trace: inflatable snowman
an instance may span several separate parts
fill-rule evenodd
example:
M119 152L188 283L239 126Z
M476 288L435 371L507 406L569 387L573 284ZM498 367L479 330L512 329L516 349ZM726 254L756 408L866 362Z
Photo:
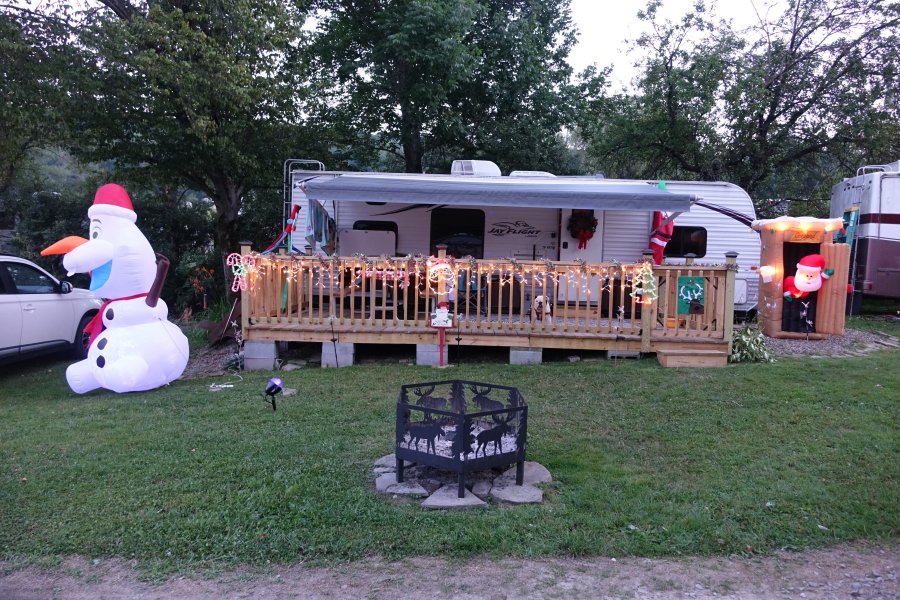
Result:
M87 214L90 220L90 239L68 237L44 250L41 255L64 254L63 265L69 273L91 273L90 289L107 300L87 329L92 334L87 358L68 367L66 377L72 390L80 394L102 387L119 393L152 389L169 383L183 374L190 353L187 339L177 326L167 320L167 306L158 296L168 263L162 256L159 267L150 244L135 224L137 216L128 193L120 185L108 184L100 187Z

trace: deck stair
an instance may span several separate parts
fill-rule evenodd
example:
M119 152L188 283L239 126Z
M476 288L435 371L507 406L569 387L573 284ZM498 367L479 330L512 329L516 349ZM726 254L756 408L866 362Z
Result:
M723 367L727 366L728 362L728 356L727 352L720 350L682 349L675 350L659 350L657 353L657 359L662 367L671 368L677 368L692 367L696 368Z

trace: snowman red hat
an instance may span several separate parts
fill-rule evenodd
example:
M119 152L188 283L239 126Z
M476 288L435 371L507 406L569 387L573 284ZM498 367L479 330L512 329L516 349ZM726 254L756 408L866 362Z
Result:
M137 216L134 210L132 202L126 190L120 185L111 183L102 186L96 192L93 205L88 210L88 215L90 219L100 215L112 216L126 219L133 223L136 222Z
M797 273L807 273L811 275L820 275L824 279L828 279L832 274L825 269L825 261L823 256L819 254L813 254L803 257L797 264Z

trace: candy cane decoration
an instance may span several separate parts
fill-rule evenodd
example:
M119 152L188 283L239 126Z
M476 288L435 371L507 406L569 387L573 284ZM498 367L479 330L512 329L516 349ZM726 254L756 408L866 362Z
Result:
M247 276L250 268L255 265L255 259L249 255L242 256L237 253L231 253L226 259L226 264L231 266L234 277L231 288L232 292L247 291Z

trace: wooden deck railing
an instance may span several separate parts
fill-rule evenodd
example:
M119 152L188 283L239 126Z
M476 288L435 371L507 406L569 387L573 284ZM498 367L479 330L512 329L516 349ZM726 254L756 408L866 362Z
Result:
M244 339L255 339L254 330L269 330L263 339L274 339L272 330L334 331L358 333L435 333L430 326L431 312L444 301L455 318L454 329L470 334L585 338L603 336L640 341L641 351L653 351L654 340L703 340L727 342L731 339L734 280L734 257L729 257L726 265L653 266L648 262L630 264L536 261L455 259L447 257L316 257L297 255L259 255L242 248L247 290L242 294ZM544 308L552 304L552 315Z

